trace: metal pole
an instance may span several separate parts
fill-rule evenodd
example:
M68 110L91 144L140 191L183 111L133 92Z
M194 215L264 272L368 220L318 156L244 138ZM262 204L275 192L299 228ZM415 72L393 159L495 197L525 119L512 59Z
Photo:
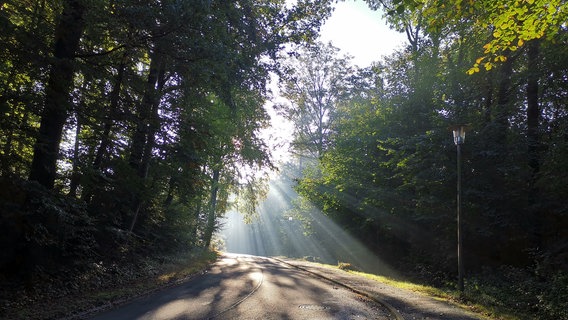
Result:
M464 291L464 271L463 262L462 239L462 235L461 206L461 192L462 194L461 185L461 143L458 143L457 146L457 224L458 246L458 287L461 293Z

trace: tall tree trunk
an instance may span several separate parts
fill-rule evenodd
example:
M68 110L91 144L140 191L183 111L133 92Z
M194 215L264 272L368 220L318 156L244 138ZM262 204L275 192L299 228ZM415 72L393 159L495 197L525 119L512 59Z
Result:
M459 45L458 52L455 61L448 59L448 69L450 70L450 74L451 78L449 78L452 93L455 104L455 118L458 123L463 123L464 119L463 115L466 108L466 101L462 87L461 81L461 77L463 73L462 69L464 62L464 58L466 49L464 45ZM436 51L439 52L439 41L435 41L438 43ZM465 37L461 34L458 36L462 39Z
M205 247L209 247L211 243L213 232L215 227L216 213L217 195L219 187L219 183L220 171L219 169L214 169L213 173L210 198L209 209L207 220L207 223L204 236Z
M53 189L56 176L56 164L64 125L68 116L69 104L69 94L73 83L74 69L73 65L74 55L78 48L80 39L84 29L83 15L85 10L80 0L67 0L64 4L64 8L57 25L55 32L55 41L54 56L46 89L46 95L44 107L42 112L39 133L34 146L34 152L29 179L37 181L48 189Z
M528 71L526 92L527 96L527 108L526 112L527 118L527 123L528 165L531 170L528 185L528 203L530 218L530 232L532 235L532 246L537 249L542 249L543 241L543 231L542 233L543 218L540 211L537 207L539 196L539 191L536 185L537 176L540 170L540 162L539 147L540 141L539 132L540 108L538 98L539 86L538 82L539 76L539 42L536 40L530 42L527 47L527 55Z
M159 77L161 73L160 69L162 66L161 57L161 53L156 50L153 55L151 61L144 95L142 101L139 106L138 117L138 121L132 140L131 150L129 159L129 163L132 168L136 170L141 177L144 175L144 171L142 167L144 155L144 152L149 148L147 146L153 114L155 110L155 105L159 103L159 95L157 88Z
M6 138L6 141L3 147L3 161L1 161L1 168L0 175L7 176L11 173L10 166L13 162L12 157L12 143L14 135L14 128L18 120L16 115L17 114L13 113L13 123L7 126L7 130L3 130Z
M120 101L120 96L124 79L124 75L128 59L128 50L123 55L122 60L117 69L117 74L114 80L113 87L110 94L109 102L109 106L107 111L107 115L104 120L103 132L100 137L100 144L96 150L92 165L95 172L101 171L104 161L108 159L109 148L111 148L111 135L113 124L116 119ZM80 198L85 202L90 203L94 190L93 186L97 184L99 175L93 176L94 180L84 185L84 189Z
M20 127L24 127L26 125L24 121L19 121L18 113L14 109L11 114L12 121L8 120L6 121L9 123L6 127L1 130L5 136L6 140L5 144L3 146L3 156L5 160L0 164L2 170L1 175L8 175L13 173L10 167L14 161L12 155L16 153L13 149L14 147L13 143L14 141L16 128ZM7 104L11 96L15 94L19 94L19 90L13 93L7 88L2 88L2 92L0 92L0 105ZM17 72L16 68L12 68L8 75L10 79L14 78ZM24 114L24 119L27 119L27 111L21 110ZM0 5L1 8L1 2Z
M538 71L539 43L538 41L532 41L527 45L528 67L528 72L526 92L527 96L527 122L528 164L531 170L531 176L529 185L532 193L535 189L535 180L540 168L539 145L540 141L539 132L540 108L538 98L538 93L539 89L538 80L539 76Z
M494 87L493 78L491 75L487 75L486 78L484 88L485 88L485 92L483 108L484 120L485 125L489 124L491 121L491 115L493 100L493 91Z
M150 118L148 120L148 129L146 142L140 167L139 175L143 178L147 178L151 160L152 158L152 152L155 146L155 137L160 127L159 108L159 104L161 93L165 84L165 64L163 60L161 60L159 66L158 73L157 86L155 89L153 96L148 98L151 108Z
M168 190L166 199L164 201L163 206L166 208L170 206L172 204L174 196L174 192L176 185L176 180L177 180L175 176L171 176L169 179L168 184Z
M118 68L118 71L113 86L113 88L110 94L110 99L108 111L108 115L105 120L103 132L101 136L101 142L96 152L93 162L93 168L96 170L101 169L101 165L110 145L111 141L110 135L117 111L120 100L120 96L128 54L126 51Z
M496 126L496 130L493 141L498 145L498 150L504 150L503 146L505 145L507 136L508 122L508 118L510 109L510 105L512 88L513 60L514 60L509 53L507 60L503 64L499 72L499 85L497 95L497 105L493 112L494 118L493 120Z
M153 149L155 144L155 135L159 127L159 112L160 93L165 83L164 74L165 65L162 59L162 53L156 48L151 61L143 100L140 106L139 117L139 121L135 132L133 138L129 163L131 167L137 171L138 176L144 180L147 178L149 166ZM137 221L138 221L143 201L139 192L133 196L132 206L134 213L129 229L132 232Z
M494 84L497 86L493 105L490 106L490 121L484 131L484 135L490 138L484 140L484 148L487 152L484 153L479 160L479 167L486 171L483 175L491 178L486 181L487 187L491 187L491 198L487 201L486 205L492 209L500 218L494 220L496 232L503 232L503 225L496 221L511 219L509 207L507 202L509 189L507 187L507 180L504 171L509 147L507 141L509 126L508 118L510 113L510 105L512 89L513 60L509 55L507 61L502 64L496 72ZM487 99L491 99L491 91L488 87L487 92Z

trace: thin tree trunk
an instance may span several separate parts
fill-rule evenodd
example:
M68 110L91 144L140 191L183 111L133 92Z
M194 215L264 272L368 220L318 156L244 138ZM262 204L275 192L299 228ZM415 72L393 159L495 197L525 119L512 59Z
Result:
M110 96L108 111L104 123L103 131L100 138L100 143L95 153L95 156L92 163L92 167L96 172L102 169L104 161L108 161L109 150L112 141L111 136L112 128L117 115L120 101L120 95L124 79L124 75L128 58L128 52L125 52L119 65ZM81 198L85 202L90 203L94 190L93 185L96 184L98 176L94 176L94 180L84 185L84 189Z
M540 109L538 97L539 87L538 81L539 75L539 41L532 41L527 45L528 68L527 85L526 89L527 99L527 123L528 165L531 171L528 183L528 200L530 219L530 233L532 236L533 248L542 249L543 243L543 217L540 210L536 207L539 197L539 191L536 185L537 177L540 170L540 159L539 148L540 140L539 131Z
M130 224L129 229L129 234L131 234L138 219L140 210L141 209L142 201L138 200L136 203L136 208L135 206L133 217Z
M5 160L1 165L2 170L1 175L7 175L12 173L10 167L13 162L11 157L14 152L12 151L14 147L13 145L15 128L19 126L25 126L25 122L23 122L27 120L27 113L25 110L21 110L24 114L24 118L22 121L18 121L18 116L17 112L11 112L12 118L11 124L7 126L6 130L4 130L6 138L6 142L3 147L4 158ZM0 94L0 105L6 103L11 99L7 96L12 95L7 88L3 88L2 92ZM13 68L8 75L9 78L13 78L15 75L17 70ZM18 92L14 93L18 95ZM1 2L0 5L1 8Z
M202 207L202 201L198 199L198 202L192 227L190 233L191 234L193 238L192 240L192 244L196 246L199 244L199 240L201 240L204 238L198 238L198 231L200 227L200 218Z
M168 190L166 199L164 201L163 206L167 208L168 207L172 204L174 195L174 192L176 184L176 178L173 176L172 175L169 179L168 184Z
M110 100L107 119L106 118L100 144L93 161L93 168L96 170L101 169L101 165L110 145L111 141L110 135L117 111L120 100L120 96L126 65L127 57L128 53L125 53L121 62L118 68L118 70L110 97Z
M497 126L494 141L498 144L500 149L506 143L506 139L508 126L508 120L512 88L511 89L512 84L513 60L509 54L507 61L505 61L499 73L500 79L497 97L497 105L494 111L494 121Z
M152 158L152 152L155 146L155 136L158 131L160 126L159 109L160 92L162 92L165 82L165 65L163 61L160 61L158 74L157 87L152 97L149 98L149 103L151 103L151 111L150 118L148 121L148 128L147 137L140 168L140 177L147 178L151 160Z
M207 223L204 236L205 248L210 246L212 237L215 226L216 214L217 195L219 187L219 183L220 171L219 169L214 169L213 173L210 199L208 216L207 219Z
M491 98L492 89L486 88L487 99L492 99L494 102L486 112L490 112L490 121L487 125L484 135L491 138L484 140L484 148L487 152L481 156L479 165L485 169L484 175L491 178L491 189L492 196L487 205L492 207L498 215L504 216L511 214L507 205L508 192L506 176L502 173L505 168L505 163L509 147L507 141L509 126L508 118L510 110L511 93L513 66L513 62L509 54L508 60L496 71L495 82L496 90L494 98Z
M484 108L484 118L485 124L489 124L491 121L491 115L493 100L493 88L494 90L493 77L491 76L486 76L485 87L485 93Z
M79 165L79 147L80 143L79 138L82 124L81 117L78 112L76 116L77 118L75 138L73 157L73 161L72 174L70 184L70 189L68 195L72 197L76 197L77 193L77 189L79 185L80 176Z
M458 53L455 62L449 59L448 63L448 67L451 71L452 76L451 85L456 108L455 115L456 120L460 122L463 121L463 112L465 109L465 102L464 94L459 81L459 75L464 72L461 71L464 61L465 50L464 45L460 45L458 49ZM465 38L460 33L460 38ZM439 41L436 42L439 44Z
M132 140L131 153L130 152L129 162L130 166L137 171L140 176L143 176L144 171L142 168L142 164L145 150L147 146L150 128L150 124L154 109L155 104L159 103L158 94L156 88L160 73L160 68L162 65L160 59L160 53L155 52L150 63L149 72L143 99L139 106L138 121Z
M68 116L69 104L69 94L73 83L74 69L73 65L74 55L78 48L80 39L84 29L84 23L83 18L84 8L80 0L69 0L64 3L64 8L55 31L55 40L54 57L46 89L46 96L38 135L34 147L34 152L29 179L34 180L49 189L53 189L56 176L56 164L64 125Z
M1 170L0 175L8 176L11 172L10 165L13 161L11 158L12 148L12 143L14 135L14 130L15 124L17 120L17 116L14 114L13 119L14 117L13 124L9 125L6 131L4 131L6 137L6 141L3 147L3 154L4 160L1 164L2 172Z

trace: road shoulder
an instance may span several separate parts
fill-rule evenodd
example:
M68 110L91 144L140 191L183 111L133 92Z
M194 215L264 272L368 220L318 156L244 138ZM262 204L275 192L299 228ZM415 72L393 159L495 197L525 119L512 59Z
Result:
M425 294L395 287L381 282L365 278L339 269L327 267L306 261L296 260L282 260L293 266L326 278L330 280L341 284L353 290L364 294L374 299L388 307L394 308L401 318L406 319L441 319L464 320L472 320L487 319L481 315L476 314L457 305L449 302L440 300Z

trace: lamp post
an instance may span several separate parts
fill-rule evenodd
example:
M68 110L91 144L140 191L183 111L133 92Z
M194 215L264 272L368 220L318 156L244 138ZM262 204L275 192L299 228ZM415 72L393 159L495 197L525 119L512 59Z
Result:
M288 216L288 255L289 259L291 257L292 253L293 246L292 245L292 228L293 218L292 216Z
M461 124L462 125L456 125L451 127L453 134L454 142L457 148L457 225L458 247L458 287L461 293L464 291L464 273L463 260L462 239L462 235L461 204L461 198L462 194L461 185L461 145L464 143L466 130L469 126Z

